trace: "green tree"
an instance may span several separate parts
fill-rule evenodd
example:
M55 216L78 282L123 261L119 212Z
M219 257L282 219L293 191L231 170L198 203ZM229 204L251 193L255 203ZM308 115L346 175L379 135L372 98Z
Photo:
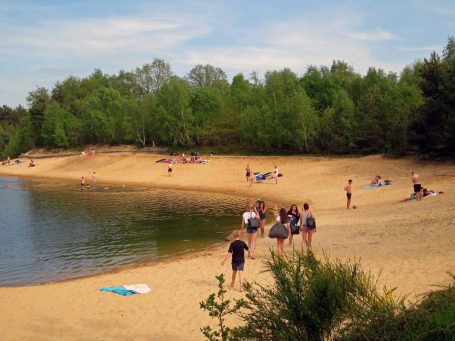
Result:
M133 74L136 85L136 94L141 96L155 92L160 89L164 87L164 85L168 83L173 75L170 64L164 61L163 59L155 58L152 63L144 64L141 68L137 68Z
M190 70L186 78L191 86L210 87L224 87L228 86L227 78L225 72L221 68L213 66L209 64L204 65L198 64Z
M27 97L27 102L29 107L29 111L31 124L32 147L41 145L41 131L44 120L44 112L46 108L49 103L50 97L48 90L42 87L39 87L29 93Z

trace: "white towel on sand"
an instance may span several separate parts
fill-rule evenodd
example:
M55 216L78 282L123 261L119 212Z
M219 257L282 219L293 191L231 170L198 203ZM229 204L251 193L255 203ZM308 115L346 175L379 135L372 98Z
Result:
M151 290L148 286L147 284L134 284L132 285L124 285L125 289L129 290L133 290L140 294L144 294L150 292Z

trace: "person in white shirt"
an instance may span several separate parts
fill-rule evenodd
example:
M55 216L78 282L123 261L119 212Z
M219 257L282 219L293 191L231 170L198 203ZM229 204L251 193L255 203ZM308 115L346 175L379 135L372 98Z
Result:
M279 171L277 167L278 166L275 166L274 173L274 178L276 185L278 182L278 177Z
M257 236L257 231L260 225L259 215L256 209L256 205L250 205L247 207L248 211L243 213L242 217L241 234L242 236L246 225L247 234L248 254L248 258L255 259L254 256L255 247Z

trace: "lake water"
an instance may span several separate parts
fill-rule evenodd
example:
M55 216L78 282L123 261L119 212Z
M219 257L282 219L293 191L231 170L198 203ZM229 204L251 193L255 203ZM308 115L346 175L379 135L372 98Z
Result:
M94 190L81 190L72 183L57 181L28 180L0 177L0 286L12 286L33 284L72 278L105 272L111 270L205 248L223 240L230 231L239 227L241 214L246 204L246 199L224 195L164 190L119 188L99 186Z

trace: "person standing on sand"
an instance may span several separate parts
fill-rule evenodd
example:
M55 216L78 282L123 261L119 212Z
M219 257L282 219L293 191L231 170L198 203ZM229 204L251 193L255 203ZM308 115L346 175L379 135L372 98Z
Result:
M230 286L232 288L234 288L235 280L238 271L239 273L240 291L243 291L243 275L245 260L244 251L249 250L247 245L240 239L240 232L236 229L232 234L235 239L229 246L228 252L222 261L221 265L223 266L229 257L229 255L232 255L232 280Z
M414 172L416 171L412 171L411 174L412 176L413 190L415 194L416 198L417 201L421 200L423 196L421 182L420 184L420 179L419 175Z
M276 221L281 223L282 224L286 227L288 231L288 235L290 235L289 218L287 214L286 209L282 208L281 208L278 215L276 219ZM285 255L284 250L284 243L286 238L276 238L277 242L277 252L279 256L283 256Z
M248 258L255 259L254 256L255 247L257 236L257 230L259 226L260 222L257 226L254 227L255 221L259 219L259 215L254 204L250 206L248 205L249 211L244 213L242 217L241 236L243 233L245 226L247 226L247 233L248 249L249 247L248 254Z
M303 210L301 214L301 223L302 239L301 246L302 254L304 251L304 247L305 245L308 251L312 251L312 236L315 231L316 233L316 229L309 228L307 225L307 219L308 217L312 217L314 218L313 214L309 209L309 204L304 202L303 206Z
M81 190L85 188L85 179L83 175L81 178L81 185L80 183L81 187Z
M348 183L344 188L345 192L346 190L347 202L347 209L351 208L350 207L352 194L352 180L350 179L349 178Z
M266 209L265 202L260 200L259 202L259 206L258 210L260 221L260 227L261 237L264 238L265 230L266 213Z
M277 167L278 166L275 166L274 171L274 179L276 184L278 184L278 179L279 171Z
M173 170L173 166L172 163L169 163L168 166L168 176L171 177L172 175Z
M96 174L94 170L92 173L91 179L92 177L92 184L95 188L97 180L96 178Z
M249 164L247 164L246 167L245 172L246 170L246 178L247 182L250 182L251 182L251 174L251 170ZM251 183L250 183L250 185L251 187Z

